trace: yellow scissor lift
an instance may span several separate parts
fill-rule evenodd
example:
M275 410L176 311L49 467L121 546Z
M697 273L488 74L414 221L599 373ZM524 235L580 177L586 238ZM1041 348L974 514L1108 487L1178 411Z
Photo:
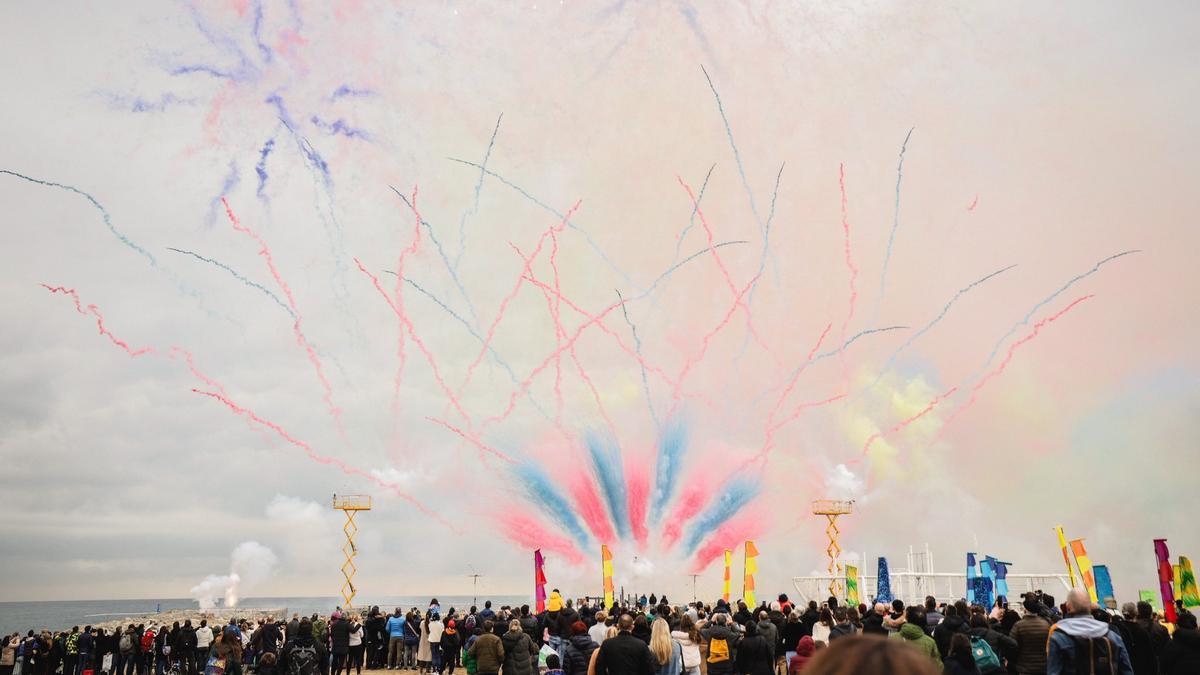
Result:
M372 507L372 501L370 495L341 495L333 494L332 507L342 511L346 514L346 523L343 528L346 538L346 543L342 549L346 560L340 568L345 579L341 591L347 609L353 608L353 602L356 592L352 579L356 571L356 567L353 561L357 554L354 537L358 530L354 522L355 515L360 511L369 511Z

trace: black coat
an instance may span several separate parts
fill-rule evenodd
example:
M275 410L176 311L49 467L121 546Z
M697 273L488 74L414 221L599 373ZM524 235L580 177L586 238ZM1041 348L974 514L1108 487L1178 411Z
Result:
M969 624L963 618L956 615L946 617L942 623L935 627L932 636L936 644L942 659L945 660L950 644L952 638L955 633L961 633L968 636L970 632Z
M505 654L503 668L504 675L535 675L537 668L537 661L533 659L537 652L537 648L523 631L510 631L501 638Z
M599 646L586 634L572 636L566 646L564 652L564 659L562 666L565 675L586 675L590 663L591 655Z
M541 623L536 616L531 614L520 617L520 621L523 632L530 637L531 641L536 645L540 647L542 643L543 632L541 627Z
M1160 663L1163 675L1179 675L1200 673L1200 633L1195 629L1189 629L1177 628L1171 641L1164 649L1162 658Z
M352 632L350 622L343 617L333 622L329 629L332 648L333 653L342 654L348 653L350 634Z
M883 623L884 617L876 612L870 611L862 620L862 632L865 634L873 634L886 635L888 631L884 628Z
M654 675L658 669L657 663L647 644L629 633L623 632L600 645L595 668L595 675Z
M774 675L774 666L770 647L766 639L760 633L743 639L738 646L736 661L736 672L748 675Z

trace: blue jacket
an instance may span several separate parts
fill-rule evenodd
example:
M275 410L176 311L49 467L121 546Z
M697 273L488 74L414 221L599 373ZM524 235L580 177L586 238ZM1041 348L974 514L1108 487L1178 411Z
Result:
M1118 674L1123 675L1134 675L1128 652L1118 632L1112 629L1110 625L1088 616L1079 616L1062 619L1050 628L1047 658L1047 675L1072 675L1076 672L1074 655L1075 647L1072 637L1076 637L1089 639L1094 638L1107 637L1116 647L1118 662Z
M388 619L385 626L385 630L390 638L403 638L406 622L403 616L396 616L392 615Z

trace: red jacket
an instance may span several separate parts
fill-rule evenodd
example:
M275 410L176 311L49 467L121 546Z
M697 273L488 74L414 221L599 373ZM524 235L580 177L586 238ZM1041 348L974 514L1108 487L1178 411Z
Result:
M789 675L795 675L801 672L812 658L815 652L815 643L811 636L806 635L801 637L796 647L796 652L788 665L788 669Z

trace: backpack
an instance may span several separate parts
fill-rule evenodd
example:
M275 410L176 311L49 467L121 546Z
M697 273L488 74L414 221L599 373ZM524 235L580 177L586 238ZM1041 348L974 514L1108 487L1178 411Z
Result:
M315 644L302 645L296 644L288 653L288 675L319 675L321 669L317 650Z
M981 673L998 672L1004 670L1002 663L994 651L984 638L976 636L970 636L971 651L976 664Z
M730 651L728 641L724 638L713 636L709 642L709 653L707 661L709 664L729 662L730 658Z
M147 631L142 635L141 642L141 650L145 653L149 653L152 651L154 643L155 635L153 631Z
M1085 638L1070 636L1074 645L1074 658L1075 674L1080 675L1116 675L1119 667L1118 661L1119 657L1112 642L1107 636L1098 638Z
M123 633L119 641L119 652L128 655L133 650L133 641L130 633Z

